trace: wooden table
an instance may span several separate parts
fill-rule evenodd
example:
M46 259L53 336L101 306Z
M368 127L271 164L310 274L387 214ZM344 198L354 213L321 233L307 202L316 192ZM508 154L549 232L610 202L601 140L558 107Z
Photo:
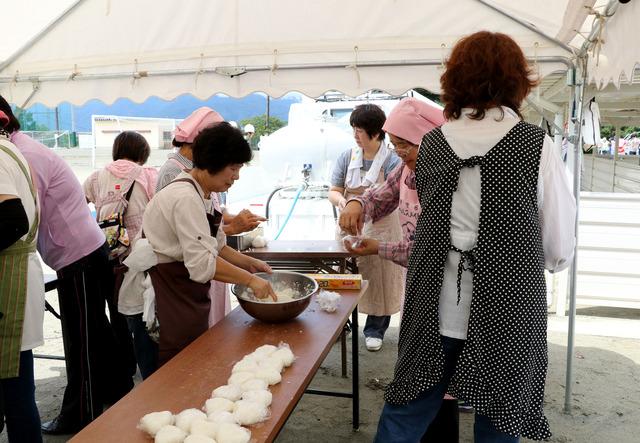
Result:
M242 252L247 255L266 261L275 269L286 270L294 270L300 272L319 273L317 272L335 273L337 268L337 273L358 272L349 260L353 255L346 250L341 242L336 240L306 240L284 241L270 241L265 248L251 248Z
M313 378L318 368L330 350L350 315L355 326L352 336L353 362L353 393L331 393L331 395L353 398L353 423L356 428L359 420L357 304L368 286L366 281L361 290L339 291L342 295L338 310L332 313L321 311L314 297L306 311L297 318L289 322L280 324L268 324L252 319L239 306L223 320L210 329L74 437L73 442L150 442L151 438L135 427L140 418L149 412L167 410L177 413L187 408L201 408L210 396L213 389L226 383L236 362L262 344L288 343L296 356L295 363L284 371L281 383L271 387L273 398L270 418L265 422L249 427L252 433L252 442L273 442Z

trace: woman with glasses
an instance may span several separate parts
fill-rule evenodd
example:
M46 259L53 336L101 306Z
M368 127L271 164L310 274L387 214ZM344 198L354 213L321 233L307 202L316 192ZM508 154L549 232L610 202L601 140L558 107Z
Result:
M349 198L363 194L366 190L381 185L400 162L398 156L387 147L384 141L385 135L383 128L386 118L382 109L376 105L367 104L356 106L349 119L357 146L342 153L336 162L332 176L332 186L329 193L329 201L339 209L343 210ZM369 288L359 304L360 311L368 315L364 329L366 347L370 351L378 351L382 346L383 339L390 322L390 316L400 311L400 299L404 289L402 267L376 256L362 256L357 261L358 268L365 279L369 280ZM401 239L401 231L397 211L372 222L363 223L361 234L367 237L385 241L395 242Z

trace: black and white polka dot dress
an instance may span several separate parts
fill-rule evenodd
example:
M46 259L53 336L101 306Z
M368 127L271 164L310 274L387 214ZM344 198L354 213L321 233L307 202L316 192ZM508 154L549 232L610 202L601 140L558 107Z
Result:
M538 170L544 137L542 129L520 121L485 156L462 160L452 151L439 127L423 137L417 162L416 181L422 212L417 224L415 243L409 261L404 310L401 324L398 359L393 380L385 394L386 401L392 404L406 404L437 383L442 378L444 357L440 338L438 306L445 262L450 249L450 219L453 193L456 189L461 168L479 165L481 172L481 196L478 238L474 251L473 287L467 338L448 392L471 403L478 413L488 416L498 430L516 436L520 435L539 440L552 436L543 413L544 386L547 367L546 319L546 289L544 275L544 259L537 201Z

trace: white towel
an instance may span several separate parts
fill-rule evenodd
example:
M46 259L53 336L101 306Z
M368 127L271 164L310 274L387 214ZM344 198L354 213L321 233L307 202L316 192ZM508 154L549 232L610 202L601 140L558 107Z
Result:
M359 147L352 148L351 159L348 168L345 183L345 187L355 189L361 187L361 186L368 187L377 182L378 176L385 161L390 154L390 151L382 141L370 168L362 181L360 171L363 166L363 149Z
M145 271L157 264L157 256L146 238L137 240L130 254L123 262L130 269L125 273L123 282L119 292L118 305L118 311L126 315L132 315L144 312L148 309L148 304L144 295L149 289L146 284L147 279L150 286L150 280L148 276L145 276ZM150 292L154 292L152 286Z

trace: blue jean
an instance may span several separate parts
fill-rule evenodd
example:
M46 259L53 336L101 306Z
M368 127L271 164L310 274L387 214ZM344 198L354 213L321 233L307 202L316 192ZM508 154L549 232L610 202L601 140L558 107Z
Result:
M142 378L146 380L158 367L158 344L153 341L149 336L146 330L145 324L142 318L142 314L125 315L129 330L133 336L133 341L135 356Z
M368 315L365 323L364 330L364 336L382 339L384 338L385 333L389 326L390 322L390 316L380 316Z
M404 405L394 405L385 403L378 425L377 432L374 443L418 443L429 425L434 419L443 401L443 397L452 376L455 371L457 359L461 352L465 341L448 337L442 337L445 360L443 379L435 386L421 394L418 398ZM520 439L498 431L487 417L476 413L474 428L474 443L518 443Z
M32 350L20 352L20 368L18 377L0 380L0 389L4 406L4 414L6 419L8 439L10 443L42 443L42 438L40 428L41 423L35 399L35 391L33 357Z

